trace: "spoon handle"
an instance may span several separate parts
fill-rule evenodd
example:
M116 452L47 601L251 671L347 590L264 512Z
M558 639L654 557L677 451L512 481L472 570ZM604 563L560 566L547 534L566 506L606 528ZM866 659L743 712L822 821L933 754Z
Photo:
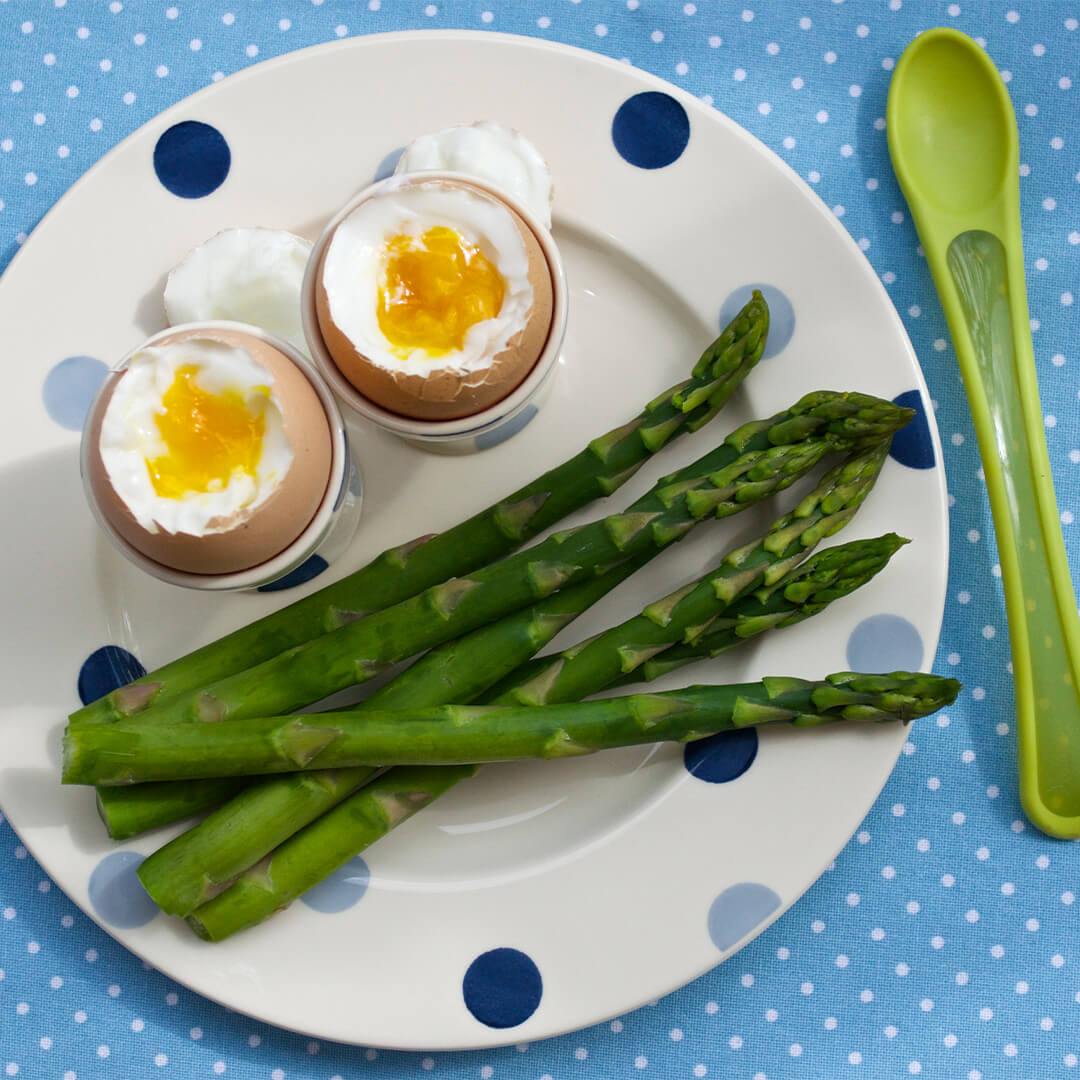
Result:
M1064 838L1080 837L1080 625L1055 500L1030 336L1019 226L1005 228L1008 247L992 231L965 231L950 242L944 260L934 259L936 277L946 270L949 280L938 282L976 429L996 533L1011 641L1018 728L1020 795L1027 817L1045 833Z

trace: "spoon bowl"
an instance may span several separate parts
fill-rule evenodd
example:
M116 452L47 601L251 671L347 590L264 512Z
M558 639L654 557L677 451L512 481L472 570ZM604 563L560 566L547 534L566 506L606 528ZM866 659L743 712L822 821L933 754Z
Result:
M996 71L951 34L947 36L933 32L916 41L907 63L897 68L890 87L890 100L901 101L890 120L891 141L904 157L901 166L917 189L917 197L933 204L945 213L956 214L981 210L1000 196L1009 170L1011 105Z

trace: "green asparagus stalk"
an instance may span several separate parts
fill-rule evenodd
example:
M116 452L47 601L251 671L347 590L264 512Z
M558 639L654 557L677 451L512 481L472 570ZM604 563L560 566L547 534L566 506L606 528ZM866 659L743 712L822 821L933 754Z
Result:
M147 709L138 720L171 726L184 721L222 721L286 713L365 680L393 664L492 621L647 550L675 542L706 516L725 517L791 484L828 452L886 437L910 419L911 411L866 395L817 392L770 420L750 423L737 430L716 450L662 482L625 511L552 536L531 548L462 578L448 580L410 599L349 624L209 686Z
M856 721L909 721L953 702L960 684L932 675L901 672L883 676L842 673L819 683L790 678L768 678L759 683L692 687L681 690L544 706L448 705L405 711L345 711L245 719L211 726L189 725L171 728L127 722L74 729L64 741L64 783L120 784L153 780L265 774L366 765L463 765L534 758L551 759L580 756L606 749L666 741L690 742L729 729L783 721L806 727L834 718Z
M889 449L887 440L854 454L829 471L816 488L799 503L795 510L779 519L761 539L727 554L713 572L646 607L640 614L556 656L536 661L532 675L518 671L511 674L504 693L495 692L483 700L497 705L524 704L542 705L576 701L599 691L680 641L694 642L708 631L734 600L756 585L774 586L823 540L845 526L872 489Z
M342 722L386 729L379 755L391 744L443 758L464 754L496 760L525 756L551 758L588 753L598 749L665 740L688 741L724 730L775 722L809 727L837 719L856 723L908 721L933 712L954 701L961 684L932 675L899 672L888 675L836 674L818 683L790 678L767 678L758 683L713 687L692 687L663 694L635 695L567 705L509 708L448 706L383 722L371 715L341 714ZM290 840L221 895L200 907L187 921L204 938L217 941L258 922L311 885L308 851L327 850L327 863L344 861L353 853L357 836L372 841L385 833L400 808L407 811L410 792L429 803L435 785L462 779L441 768L393 769L369 786L370 805L382 811L378 823L357 817L359 806L346 801Z
M372 769L364 767L272 777L252 784L202 821L144 859L137 873L146 891L167 914L184 916L226 888L229 882L310 822L364 785L371 777ZM457 702L467 703L546 644L569 623L650 559L651 551L579 585L558 592L534 605L431 651L357 707L358 712L374 708L400 710ZM209 780L193 784L162 784L160 788L187 790L220 782ZM122 795L146 789L149 784L100 790ZM224 782L241 786L243 779L232 779ZM152 801L143 813L155 810Z
M609 685L615 687L650 681L693 662L717 656L766 631L794 625L818 613L834 601L855 591L881 571L895 552L910 541L891 533L873 539L852 541L820 552L772 586L765 586L744 597L711 625L707 633L695 641L676 645L653 657Z
M162 667L71 714L72 723L113 721L218 681L368 614L394 605L437 584L493 562L594 499L614 493L650 457L678 435L696 430L712 419L760 359L767 336L769 312L758 291L698 360L689 379L654 397L634 419L594 440L574 457L446 532L391 548L355 573Z
M195 910L186 921L203 938L216 941L263 921L349 860L357 851L362 850L429 804L456 783L475 774L475 765L460 766L396 768L379 776L354 796L314 821L241 876L229 888ZM312 852L319 861L312 863Z
M101 788L96 792L98 813L111 839L124 840L151 829L213 810L234 797L250 785L249 778L222 778L190 784L159 783L120 788Z

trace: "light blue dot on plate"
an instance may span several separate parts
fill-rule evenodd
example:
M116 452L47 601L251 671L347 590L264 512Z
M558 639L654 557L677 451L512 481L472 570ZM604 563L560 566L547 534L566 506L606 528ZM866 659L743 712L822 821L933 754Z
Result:
M892 614L878 614L865 619L854 628L847 643L846 658L849 668L853 671L868 673L882 673L896 671L917 671L921 669L924 655L924 646L918 630L905 618Z
M377 182L387 178L392 175L400 159L404 152L405 147L400 147L388 153L382 160L375 171L374 181Z
M892 401L897 405L915 410L916 415L908 424L894 435L890 449L890 456L905 466L916 469L929 469L934 467L935 461L934 449L926 413L923 406L922 396L918 390L909 390L895 397Z
M258 587L257 592L275 592L298 586L311 580L327 569L329 564L323 557L317 554L313 554L303 563L282 577L274 581Z
M711 783L724 783L735 779L745 773L755 759L758 748L758 736L755 728L743 728L718 734L688 743L684 750L684 766L696 779Z
M542 994L542 979L538 968L529 956L516 949L503 947L483 953L470 964L463 979L463 993L466 1006L477 1020L490 1027L503 1029L517 1026L529 1018L538 1007Z
M43 403L50 418L65 429L77 431L81 430L93 399L108 373L108 366L100 360L89 356L78 355L65 358L53 366L46 376L42 389Z
M743 882L729 887L720 893L710 906L707 921L709 935L718 949L728 950L778 909L781 903L779 895L766 885L750 882Z
M145 675L147 670L134 655L120 646L106 645L95 650L82 664L77 681L77 688L80 699L84 705L97 700L116 689Z
M178 197L190 199L205 197L220 187L227 177L231 163L231 153L225 138L217 128L199 121L183 121L172 126L159 136L153 152L153 166L160 181L167 190Z
M476 436L475 441L477 451L489 449L499 445L524 429L538 413L537 407L531 403L524 406L518 413L502 426Z
M612 122L612 137L616 150L628 163L643 169L658 169L671 164L679 158L688 144L690 133L690 121L685 109L676 99L666 93L650 91L636 94L626 100L618 109Z
M137 876L137 871L145 857L137 852L122 851L109 854L100 861L91 874L88 887L89 898L95 912L106 924L121 929L132 929L148 924L160 910L144 889Z
M355 460L349 457L349 472L347 484L347 489L354 497L358 498L362 497L364 490L362 473ZM335 505L336 510L344 500L344 495L340 494ZM346 438L345 443L345 447L348 451L348 442Z
M796 317L793 305L786 295L777 287L761 283L751 283L736 289L725 300L720 308L719 325L723 329L750 300L754 289L760 291L769 308L769 327L762 358L767 359L776 355L788 345L794 333Z
M302 896L301 901L310 908L323 913L334 914L348 909L360 900L368 889L370 874L367 864L362 857L356 856Z

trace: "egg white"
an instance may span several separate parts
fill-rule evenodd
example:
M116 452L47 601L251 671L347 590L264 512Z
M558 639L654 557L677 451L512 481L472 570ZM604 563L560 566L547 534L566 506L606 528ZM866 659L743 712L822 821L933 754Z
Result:
M487 121L453 127L419 137L406 147L394 171L400 173L434 170L459 172L485 180L515 199L547 227L551 226L552 181L547 163L534 145L517 131L496 123Z
M312 245L309 241L285 231L259 227L227 228L192 250L169 274L164 292L164 307L170 324L226 319L253 324L281 337L305 353L307 349L301 322L301 286Z
M281 403L274 393L271 374L244 349L210 339L192 338L139 350L132 356L109 401L102 421L99 445L101 459L112 486L142 528L151 533L164 531L200 536L227 531L235 527L277 490L293 462L293 452L283 426ZM164 411L162 399L175 380L177 369L190 365L199 369L193 380L206 391L217 395L229 389L241 392L251 413L263 413L265 425L261 454L254 477L237 468L223 489L202 493L188 492L179 498L166 498L156 494L146 462L168 453L154 418Z
M398 374L428 376L436 366L465 375L489 369L491 362L525 326L533 303L533 288L528 279L529 261L524 241L510 212L495 200L462 188L434 182L422 183L391 179L379 192L362 202L337 226L324 257L322 277L331 319L343 335L371 362ZM377 320L377 297L383 279L385 246L396 235L419 237L432 227L449 227L481 251L495 266L506 284L500 313L468 328L462 347L434 358L422 349L415 349L404 359L383 333Z

